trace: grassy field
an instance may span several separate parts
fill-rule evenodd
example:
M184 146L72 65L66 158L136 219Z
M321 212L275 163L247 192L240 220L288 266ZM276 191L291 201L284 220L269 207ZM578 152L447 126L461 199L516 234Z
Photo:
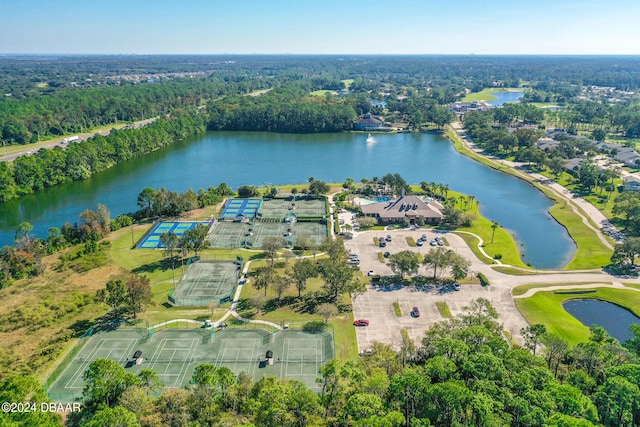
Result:
M572 345L587 341L589 336L589 329L563 309L562 303L568 300L581 298L602 300L613 303L630 310L636 315L640 315L640 292L632 290L626 290L607 288L594 288L596 292L585 294L557 294L552 291L537 292L533 297L521 299L515 299L516 306L529 324L544 324L549 332L557 335L565 339ZM574 289L578 291L583 289Z
M337 95L337 92L333 90L317 90L309 93L312 96L321 97L326 96L327 92L328 93L332 95Z
M518 247L514 239L507 230L500 227L495 230L494 240L492 244L492 237L493 231L491 227L492 222L478 214L474 214L474 218L471 227L458 228L459 231L467 231L475 234L481 237L484 242L482 247L487 254L492 258L497 255L501 255L501 262L511 265L526 268L528 267L521 259ZM480 256L480 260L486 260L486 257Z
M479 92L470 93L465 96L462 100L463 102L484 101L489 101L497 99L493 94L496 92L517 91L521 91L520 89L514 88L487 88Z

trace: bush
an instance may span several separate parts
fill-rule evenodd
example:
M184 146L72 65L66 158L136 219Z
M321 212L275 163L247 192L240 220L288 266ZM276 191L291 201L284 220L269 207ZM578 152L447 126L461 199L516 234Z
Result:
M487 278L483 273L478 273L477 276L482 286L486 286L490 285L490 283Z
M303 326L303 331L309 333L317 333L321 332L325 329L326 325L323 321L319 320L305 323Z

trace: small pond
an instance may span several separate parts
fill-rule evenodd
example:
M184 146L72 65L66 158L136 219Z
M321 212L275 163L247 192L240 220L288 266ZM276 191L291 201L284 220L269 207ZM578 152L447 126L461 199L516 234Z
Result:
M623 343L634 336L628 327L635 323L640 323L640 319L630 311L615 304L603 301L591 299L577 299L568 301L563 304L563 308L577 319L583 324L588 327L595 325L601 326L613 337L621 343Z
M519 102L520 98L524 97L524 93L519 91L501 91L499 92L494 92L492 95L496 98L493 100L487 103L491 105L497 107L509 102Z

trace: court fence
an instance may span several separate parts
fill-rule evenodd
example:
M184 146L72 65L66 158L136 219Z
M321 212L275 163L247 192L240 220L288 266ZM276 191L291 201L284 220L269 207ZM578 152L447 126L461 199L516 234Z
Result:
M206 306L211 302L221 305L232 301L237 287L235 285L228 294L224 294L216 296L197 297L189 296L173 296L174 290L169 290L168 299L171 304L175 306L186 307L201 307Z
M62 359L44 382L43 385L44 390L48 391L57 380L65 369L68 367L71 362L85 346L90 336L85 335L79 339L78 342L72 347ZM71 393L74 394L71 400L76 400L75 398L77 393ZM49 395L50 399L56 400L56 398L50 394ZM65 397L64 401L69 401L69 399ZM78 396L81 397L82 393Z

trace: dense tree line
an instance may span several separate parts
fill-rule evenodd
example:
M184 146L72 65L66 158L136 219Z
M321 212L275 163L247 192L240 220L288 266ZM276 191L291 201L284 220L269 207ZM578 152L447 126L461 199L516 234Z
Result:
M186 79L157 83L148 83L118 87L110 87L79 89L68 89L51 95L18 100L11 97L0 98L0 139L8 143L25 144L54 136L85 131L92 128L113 123L118 120L125 121L133 121L182 110L188 107L195 108L209 99L229 94L246 93L263 88L269 84L265 80L216 76L211 78Z
M209 108L210 121L209 129L216 130L242 130L296 133L338 132L352 129L356 114L352 106L345 102L337 99L328 100L323 98L315 98L307 97L308 90L314 88L309 86L302 88L299 83L294 86L286 86L255 97L228 97L222 100L210 103Z
M42 149L33 155L19 157L13 162L0 162L0 180L4 183L0 188L0 202L2 202L52 186L70 181L86 179L92 174L106 169L122 161L135 158L170 144L178 140L205 130L205 118L199 115L181 115L174 118L159 120L139 129L127 129L114 131L107 136L95 136L85 141L71 144L65 148Z

